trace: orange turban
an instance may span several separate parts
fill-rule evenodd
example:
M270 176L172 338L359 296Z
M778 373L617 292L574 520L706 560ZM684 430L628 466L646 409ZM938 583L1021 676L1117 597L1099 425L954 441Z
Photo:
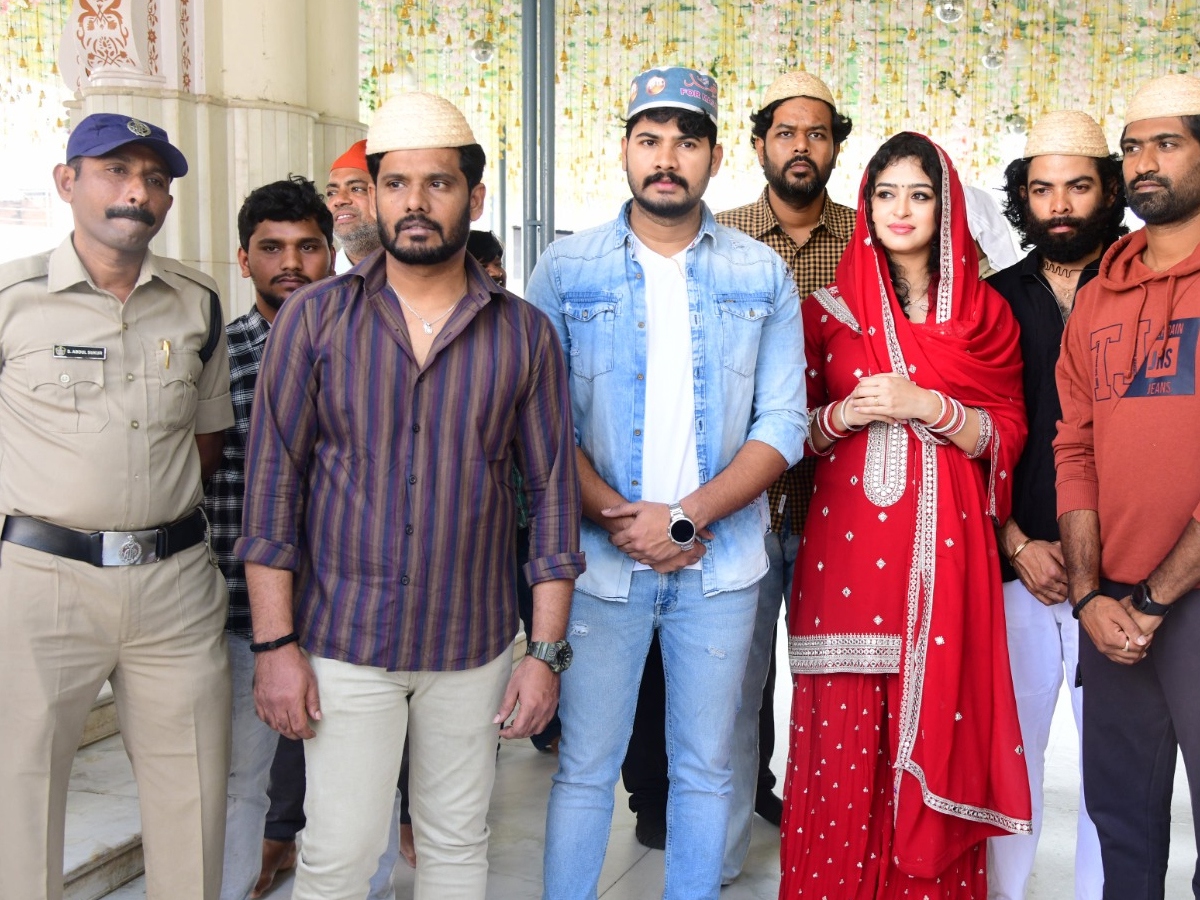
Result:
M331 164L330 170L341 168L355 168L364 171L368 171L366 156L366 138L355 143L344 153Z

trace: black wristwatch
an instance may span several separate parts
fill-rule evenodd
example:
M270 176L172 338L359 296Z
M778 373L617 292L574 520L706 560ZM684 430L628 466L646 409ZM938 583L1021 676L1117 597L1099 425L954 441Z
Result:
M1145 615L1158 616L1164 616L1170 610L1169 606L1155 602L1152 598L1148 582L1144 580L1135 585L1131 594L1131 604L1134 609Z
M683 510L680 503L674 503L669 506L670 519L668 527L668 534L671 540L683 551L688 551L692 549L697 533L696 525L686 514Z
M560 673L569 668L573 658L573 651L569 643L565 640L554 642L529 641L527 645L526 654L547 664L553 673Z

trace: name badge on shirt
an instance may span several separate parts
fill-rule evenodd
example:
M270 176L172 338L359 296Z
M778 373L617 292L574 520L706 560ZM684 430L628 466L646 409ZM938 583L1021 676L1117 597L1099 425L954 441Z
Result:
M59 345L53 347L53 358L65 359L106 360L106 348L75 345Z

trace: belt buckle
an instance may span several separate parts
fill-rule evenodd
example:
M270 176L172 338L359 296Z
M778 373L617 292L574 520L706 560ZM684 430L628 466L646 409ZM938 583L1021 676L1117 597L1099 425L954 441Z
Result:
M129 532L101 532L101 566L134 566L158 561L157 538L157 529Z

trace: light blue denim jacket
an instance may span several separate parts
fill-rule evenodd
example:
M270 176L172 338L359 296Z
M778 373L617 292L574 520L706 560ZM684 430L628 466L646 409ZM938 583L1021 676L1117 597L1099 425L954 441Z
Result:
M705 205L699 239L686 251L686 274L691 324L696 442L701 485L725 468L749 438L775 448L792 465L802 454L807 421L804 376L804 344L796 286L782 259L770 248L737 230L720 226ZM612 222L551 243L527 283L526 298L548 314L568 356L576 442L603 480L631 502L641 499L647 345L644 271L634 258L628 201ZM701 564L704 596L749 587L763 576L768 567L763 538L769 522L765 495L709 527L714 535ZM584 518L580 537L588 567L576 583L577 589L602 599L627 600L634 561L609 543L607 531Z

